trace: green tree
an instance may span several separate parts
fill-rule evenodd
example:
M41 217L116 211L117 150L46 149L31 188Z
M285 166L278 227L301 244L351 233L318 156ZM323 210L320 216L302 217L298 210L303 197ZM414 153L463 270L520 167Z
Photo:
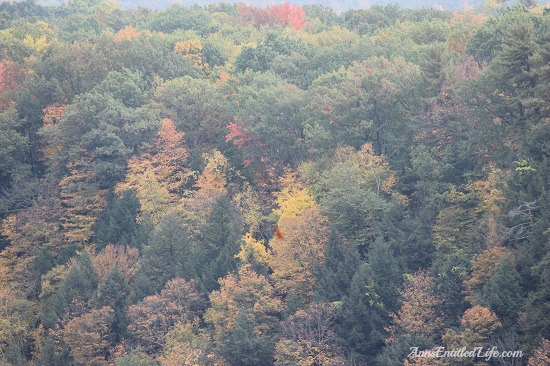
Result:
M112 345L116 345L118 343L125 337L126 329L128 325L128 320L127 316L129 289L126 279L116 264L110 271L104 283L100 284L98 290L99 290L98 301L102 306L107 306L114 310L112 321L109 330L110 334L109 339Z
M141 247L146 240L144 237L146 234L137 220L141 205L134 191L130 190L121 191L121 195L112 194L105 210L96 223L94 228L96 241L102 246L113 243L114 244L130 245L137 247Z

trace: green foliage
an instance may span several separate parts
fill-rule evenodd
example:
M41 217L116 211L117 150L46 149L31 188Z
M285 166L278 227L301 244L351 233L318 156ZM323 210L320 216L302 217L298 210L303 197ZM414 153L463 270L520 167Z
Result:
M98 284L98 280L92 265L90 257L87 252L82 252L64 277L60 288L64 299L67 305L74 301L86 303L92 300L96 295L96 291Z
M184 225L182 218L176 213L167 213L160 221L153 232L148 245L144 246L143 251L144 270L151 284L147 294L151 294L161 289L168 280L178 277L181 277L184 273L184 266L190 256L192 244L190 233Z
M422 363L407 357L411 347L502 346L531 354L549 335L550 120L550 74L549 9L530 0L514 5L501 1L488 1L464 12L381 5L345 10L318 5L254 7L236 3L201 6L170 5L166 10L124 9L140 1L75 0L58 6L40 6L31 1L0 3L0 364L13 365L235 365L312 364L409 365ZM147 6L165 7L165 0Z
M387 243L378 239L369 250L367 262L361 265L351 280L349 295L343 298L343 304L339 310L341 321L338 332L358 356L371 358L377 354L387 336L384 329L390 324L388 314L395 311L398 306L398 300L399 294L397 289L401 282L401 272L394 254Z
M96 223L95 230L97 243L103 246L111 243L141 247L146 241L147 235L142 226L137 221L137 217L140 211L140 203L134 191L130 190L125 190L119 195L113 194L106 209Z
M21 126L16 110L13 109L0 113L0 187L7 187L14 176L23 175L28 169L28 165L26 164L25 157L27 150L28 139L18 131Z
M124 338L128 323L127 314L129 289L124 276L116 264L110 271L104 283L99 285L99 292L98 301L101 306L110 306L114 311L113 319L110 325L110 341L114 346Z

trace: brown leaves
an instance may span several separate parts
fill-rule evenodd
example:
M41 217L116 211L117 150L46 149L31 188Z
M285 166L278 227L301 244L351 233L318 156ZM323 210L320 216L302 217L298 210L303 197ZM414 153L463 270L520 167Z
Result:
M546 366L550 364L550 341L546 339L543 339L539 348L536 349L533 356L529 360L528 366Z
M113 319L114 313L113 309L109 307L104 307L98 310L92 310L88 313L73 319L67 322L61 332L62 337L65 343L69 346L71 356L80 364L92 366L99 366L108 365L107 359L110 345L108 339L110 325Z
M405 287L401 292L403 299L401 307L397 314L390 314L394 324L388 328L390 336L386 341L390 343L395 341L396 337L403 336L433 338L442 331L443 321L438 310L441 305L441 300L435 293L435 279L429 276L424 271L420 271L406 279Z
M21 66L15 62L8 60L0 61L0 112L4 111L4 109L8 107L9 103L9 95L18 89L22 84L26 77L26 70Z
M160 294L147 297L139 303L130 307L128 315L131 321L129 329L137 338L140 345L149 353L153 353L163 346L166 339L166 335L175 324L191 322L194 318L199 316L206 306L206 301L197 290L194 280L188 282L183 279L175 279L168 282Z
M307 309L298 311L282 323L282 335L280 340L276 343L275 361L275 365L302 365L306 366L323 365L344 365L345 362L336 343L336 336L332 329L336 315L332 304L321 304L313 303Z
M127 283L132 282L136 274L138 269L139 253L139 249L126 246L115 245L109 244L97 254L91 256L92 264L100 282L104 282L106 279L110 271L116 266L118 267L126 279Z

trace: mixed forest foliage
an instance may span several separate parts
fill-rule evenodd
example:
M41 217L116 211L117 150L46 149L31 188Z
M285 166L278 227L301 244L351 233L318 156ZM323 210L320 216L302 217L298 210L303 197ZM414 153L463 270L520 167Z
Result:
M187 365L549 365L550 340L550 10L528 1L510 7L491 0L467 12L377 6L338 14L326 6L285 4L262 7L226 4L186 7L175 5L163 11L125 10L112 1L75 0L59 7L42 7L31 1L0 4L0 365L114 365L118 366ZM451 359L425 360L409 357L410 346L428 350L441 346L451 349L496 346L501 350L524 350L521 359Z

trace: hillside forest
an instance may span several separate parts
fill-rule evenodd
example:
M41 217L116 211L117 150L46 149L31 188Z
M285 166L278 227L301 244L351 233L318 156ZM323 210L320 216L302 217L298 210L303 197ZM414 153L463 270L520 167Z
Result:
M29 0L0 5L0 365L63 366L299 365L303 366L550 365L550 9L527 0L511 6L490 0L469 11L414 10L390 5L339 13L320 5L246 5L170 6L166 10L124 9L113 1L75 0L59 6L41 6ZM421 350L477 348L524 352L522 357L469 357L428 359L411 355L411 347Z

